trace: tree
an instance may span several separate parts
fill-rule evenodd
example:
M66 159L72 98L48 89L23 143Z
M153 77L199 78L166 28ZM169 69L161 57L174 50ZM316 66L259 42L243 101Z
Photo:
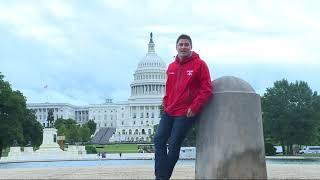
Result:
M317 120L312 117L315 111L312 105L313 93L307 83L302 81L298 81L289 84L287 80L283 79L274 83L274 87L270 88L267 88L266 92L262 98L263 121L265 138L269 139L275 143L280 143L283 148L284 154L293 154L293 144L297 144L299 145L313 142L319 126L319 120Z
M31 142L33 146L37 147L41 145L42 141L43 128L41 124L36 119L35 112L34 112L31 110L27 109L26 111L25 118L23 122L23 129L24 143L22 144L26 145L30 142Z
M316 93L318 92L314 92L312 101L313 113L314 111L312 118L316 121L320 121L320 96ZM314 136L315 140L313 143L316 145L320 145L320 128L319 126L317 130L317 134L318 135Z
M314 137L316 137L317 133L317 128L320 126L317 120L313 118L314 110L313 103L312 105L313 99L313 93L309 86L308 86L306 82L298 81L292 85L292 92L290 101L289 106L289 111L288 115L291 120L290 127L296 130L294 133L290 134L291 144L300 144L298 145L306 144L310 144L315 141ZM291 148L290 149L291 152Z
M86 142L90 141L90 129L88 127L84 126L83 126L79 129L79 133L81 141L82 142Z
M17 90L15 91L12 90L9 82L3 80L4 76L0 73L0 157L1 155L2 149L12 145L14 141L17 141L19 145L25 145L30 141L35 146L40 144L42 140L42 127L40 123L36 121L36 118L33 111L28 110L26 106L26 99L21 92Z
M90 135L93 135L95 133L96 129L96 123L92 120L90 120L83 125L83 126L88 127L90 131Z
M79 130L80 132L80 127L78 125L72 124L68 130L67 131L66 137L66 141L70 143L71 144L75 144L75 143L80 141L81 140Z
M63 124L61 124L57 130L57 135L60 136L66 136L67 130L65 125Z
M265 155L269 156L273 156L276 155L276 149L273 145L272 143L265 143Z
M66 129L69 129L73 127L73 125L75 125L78 123L74 120L69 118L70 119L65 119L59 118L55 121L54 126L57 130L58 128L59 130L60 126L64 125Z
M182 145L183 146L192 147L196 146L196 136L197 126L195 125L194 124L192 128L191 128L186 136L186 137L183 142Z
M79 141L80 137L79 139L78 127L76 121L72 119L65 119L59 118L55 121L54 126L57 130L58 135L64 135L65 137L65 141L72 144L75 142Z
M92 127L94 131L93 132L95 131L95 125L97 125L93 122L87 123L82 126L78 125L76 121L72 119L62 119L60 118L56 120L54 126L57 130L58 135L64 135L65 137L65 141L71 144L73 144L77 142L88 142L90 139L90 129L88 126Z

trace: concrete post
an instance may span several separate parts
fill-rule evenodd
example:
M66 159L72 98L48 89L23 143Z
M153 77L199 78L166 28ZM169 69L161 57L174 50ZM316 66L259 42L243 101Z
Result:
M223 178L232 179L267 179L263 133L261 109L260 97L248 83L238 78L229 76L218 78L213 82L215 89L213 98L209 102L202 113L198 122L197 141L196 164L195 171L196 179L219 179Z

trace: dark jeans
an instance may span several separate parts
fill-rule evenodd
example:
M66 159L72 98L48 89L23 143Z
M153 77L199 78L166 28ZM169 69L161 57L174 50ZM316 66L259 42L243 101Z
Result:
M186 136L188 132L191 128L197 117L187 118L186 116L176 117L171 116L166 113L163 113L154 139L155 149L155 173L156 179L168 179L171 177L174 167L176 163L179 158L180 150L182 143ZM168 152L167 149L167 141L168 143Z

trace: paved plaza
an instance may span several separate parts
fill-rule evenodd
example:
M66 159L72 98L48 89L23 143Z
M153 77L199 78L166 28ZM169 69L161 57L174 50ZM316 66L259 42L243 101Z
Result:
M0 169L0 179L154 179L153 170L153 166L147 165L141 165L135 166L132 165L128 166L106 166L84 167L63 167L43 168L33 169L29 168L11 169ZM285 164L267 164L268 179L318 179L320 176L320 165L315 165L307 164L309 165ZM195 175L194 170L194 166L188 165L177 165L172 177L172 179L194 179Z

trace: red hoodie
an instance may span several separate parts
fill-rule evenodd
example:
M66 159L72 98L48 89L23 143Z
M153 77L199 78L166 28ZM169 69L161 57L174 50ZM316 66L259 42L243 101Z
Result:
M212 95L213 89L209 72L208 68L205 62L201 60L198 54L193 51L191 57L185 58L180 64L178 56L176 56L175 61L170 64L167 71L166 92L164 98L164 111L172 116L186 116L188 108L190 107L193 113L197 114L201 111L203 106L208 100Z

